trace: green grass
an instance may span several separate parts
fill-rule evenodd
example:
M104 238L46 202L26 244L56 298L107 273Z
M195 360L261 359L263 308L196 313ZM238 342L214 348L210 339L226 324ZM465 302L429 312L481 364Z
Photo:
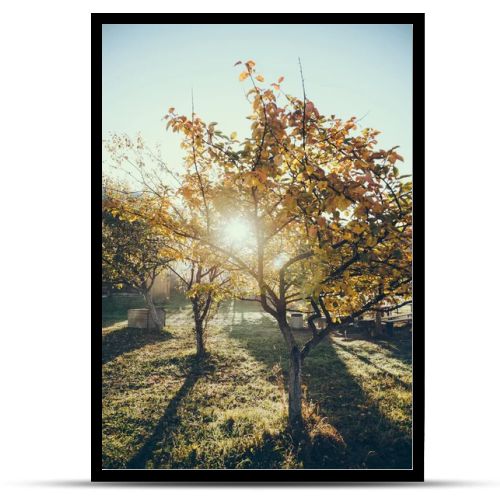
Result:
M286 349L280 333L271 317L261 312L257 304L246 303L224 304L210 327L208 345L210 356L202 363L196 363L190 306L178 299L167 306L167 325L164 333L156 334L127 329L120 316L111 309L103 310L103 468L145 467L166 468L411 468L411 344L408 338L382 341L327 339L313 350L304 363L304 382L307 398L305 409L311 440L311 446L295 449L286 431L286 400L285 385L287 366ZM112 318L119 318L111 327Z
M123 326L126 326L127 314L128 309L137 308L143 308L147 307L145 300L141 295L122 296L120 295L112 295L111 297L102 297L102 327L104 328L112 326L116 327L118 323L123 323ZM157 306L165 309L170 312L175 312L187 304L186 299L178 294L174 293L168 303L164 304L157 304Z

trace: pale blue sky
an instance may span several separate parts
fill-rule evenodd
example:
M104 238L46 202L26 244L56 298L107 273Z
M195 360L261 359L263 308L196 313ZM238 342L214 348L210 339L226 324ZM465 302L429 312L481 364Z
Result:
M266 82L276 81L279 76L284 76L283 91L298 96L302 95L298 59L302 61L307 94L323 114L335 114L342 118L367 116L361 122L362 127L370 126L382 131L379 140L380 147L399 146L405 161L400 167L401 173L411 173L412 69L412 25L234 25L103 25L103 138L107 137L108 132L135 134L140 131L149 144L160 144L164 156L172 167L179 167L182 155L178 147L178 138L165 131L165 122L160 119L171 105L184 114L191 113L191 88L193 88L196 112L206 121L217 121L220 128L228 134L234 130L242 138L248 129L250 108L243 94L251 84L237 81L240 67L233 67L235 61L253 59L257 64L256 70L266 76Z

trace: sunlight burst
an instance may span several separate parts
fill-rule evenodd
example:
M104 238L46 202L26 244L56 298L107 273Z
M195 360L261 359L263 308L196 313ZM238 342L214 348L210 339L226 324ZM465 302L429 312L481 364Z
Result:
M274 268L279 270L286 263L289 258L287 254L283 253L279 253L273 260L272 263Z
M226 241L231 244L240 246L244 244L248 239L250 235L251 228L247 221L240 219L233 219L226 225L223 231Z

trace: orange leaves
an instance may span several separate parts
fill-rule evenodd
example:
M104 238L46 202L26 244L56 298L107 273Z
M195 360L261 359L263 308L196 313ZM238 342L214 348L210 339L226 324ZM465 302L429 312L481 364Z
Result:
M365 161L359 160L355 160L354 165L355 167L360 169L364 169L368 167L368 165Z
M255 61L254 61L250 59L244 63L246 68L246 71L241 72L239 76L239 80L242 81L246 80L249 76L255 73L255 69L254 69L256 65ZM260 74L254 77L259 82L263 82L265 81L264 76ZM238 66L236 65L242 64L242 61L237 61L234 66Z
M351 204L350 200L341 195L337 197L337 208L341 211L346 210Z
M347 121L344 125L345 132L346 131L348 131L352 129L356 130L356 128L357 128L355 123L356 117L353 117Z
M358 235L364 232L364 229L362 225L357 222L356 222L352 224L350 228L354 233Z
M259 169L255 171L247 172L242 176L245 183L248 187L254 188L254 187L261 191L264 187L264 184L267 178L267 174L263 169Z
M297 201L296 197L289 193L290 194L285 195L283 202L285 207L290 210L292 210L297 207Z
M271 86L277 91L281 90L280 89L280 85L279 85L284 79L284 77L282 76L276 81L279 83L272 83Z
M408 230L403 234L397 233L399 227L411 226L411 198L401 198L402 210L397 207L384 181L396 186L400 183L394 162L403 160L394 149L375 149L373 138L378 132L370 128L356 133L357 120L353 117L343 120L332 115L320 114L312 101L282 94L283 76L265 80L253 60L237 61L239 80L243 82L249 103L250 137L237 139L236 133L217 131L214 123L200 125L194 120L192 126L176 113L168 117L183 135L200 140L200 150L207 154L196 155L198 162L217 169L217 174L209 179L216 191L217 209L223 216L220 224L225 224L225 217L237 209L243 212L257 200L263 227L277 229L286 238L269 240L270 253L283 244L291 254L300 247L311 248L313 256L303 269L315 276L336 269L355 252L360 252L360 260L353 261L354 274L334 277L337 283L328 290L337 291L347 307L356 307L361 290L370 297L372 285L377 286L384 271L373 271L367 263L372 254L381 262L391 254L395 260L409 260L405 248ZM202 198L195 187L193 192L185 190L183 203L197 218L202 207ZM394 188L396 193L405 193L403 186ZM187 161L193 161L188 148ZM383 246L377 241L385 235Z
M325 209L332 213L336 210L342 211L347 209L352 203L346 198L344 196L335 194L330 196L326 200L326 204Z
M314 104L310 101L309 100L306 104L305 109L306 115L311 114L313 112L314 108Z
M253 71L253 67L255 66L255 62L252 60L250 60L245 63L246 69L246 71L241 72L239 76L239 81L243 81L250 76L250 75ZM238 61L233 65L236 66L242 64L242 60Z
M262 168L258 169L253 173L260 179L258 180L262 183L264 183L267 179L267 171Z
M245 64L246 68L246 71L241 72L239 76L239 81L243 81L247 79L254 70L253 69L256 63L252 60L248 60ZM238 61L233 65L236 66L243 63L242 62L242 61ZM262 81L264 80L259 80Z
M331 195L326 199L325 208L328 211L332 213L335 211L336 207L336 198L338 198L334 195Z
M370 172L368 170L364 175L360 175L356 177L355 178L358 183L359 183L365 184L366 182L368 188L374 188L378 187L377 183L374 180Z
M253 101L252 106L254 111L257 111L261 105L261 101L259 97L257 95Z
M318 117L319 115L319 113L313 102L309 101L307 101L305 105L305 114L307 118L309 118L314 115L314 116Z
M390 163L394 163L399 160L400 161L404 161L403 157L395 152L394 151L390 153L387 158Z
M194 194L194 192L191 188L190 186L186 185L179 189L179 191L183 198L189 201L191 200Z
M363 186L358 186L351 189L350 190L351 195L355 197L360 198L364 195L366 191L364 187L363 189Z
M308 228L308 233L311 238L315 238L317 234L318 230L318 227L316 226L312 226Z
M317 283L359 252L360 258L353 260L352 273L340 276L333 274L332 282L325 286L325 292L332 293L340 302L340 314L348 314L373 292L387 273L379 264L375 267L369 257L382 263L389 257L396 261L408 261L412 252L405 247L411 239L406 228L404 235L398 230L411 224L411 200L406 196L401 199L403 215L383 182L388 179L397 194L402 192L393 162L402 159L393 149L375 150L371 141L372 132L355 133L356 119L344 121L332 115L320 114L313 102L281 93L282 77L265 80L253 61L236 61L235 77L239 75L249 102L249 134L238 138L233 128L226 132L218 129L215 122L202 122L200 118L178 116L171 107L168 118L177 131L186 137L186 171L180 191L171 196L173 208L164 210L169 224L184 234L206 235L205 210L215 210L210 219L210 230L226 226L229 218L239 214L252 218L254 204L258 203L258 217L268 240L266 254L272 263L273 252L284 250L292 256L303 249L311 250L311 258L289 270L286 279L305 274L295 286L301 294L306 286L317 292ZM207 191L209 209L205 208L194 172L194 160L200 169ZM244 257L251 265L255 262L254 245L249 244ZM265 264L264 279L275 279L276 269L267 269ZM207 244L195 243L196 254L204 256ZM187 223L176 219L175 208L186 214ZM217 250L210 249L207 259L217 258Z

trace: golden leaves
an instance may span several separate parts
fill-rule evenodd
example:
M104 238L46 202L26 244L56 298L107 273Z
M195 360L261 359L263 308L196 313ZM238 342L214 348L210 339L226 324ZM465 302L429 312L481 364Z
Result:
M346 131L349 131L351 129L356 129L356 126L352 119L346 122L344 127Z
M342 195L332 195L327 198L325 208L332 213L335 209L341 211L346 210L350 206L351 202L346 198Z
M368 163L367 163L364 161L358 159L354 161L354 165L355 167L360 169L364 169L368 167Z
M351 204L351 203L348 199L341 195L337 197L336 205L337 203L337 208L342 211L347 209Z
M350 228L353 232L359 235L360 234L364 232L364 229L362 225L357 222L354 222Z
M369 267L370 258L381 260L388 258L409 261L412 252L404 249L410 238L409 232L394 235L402 225L396 225L397 211L383 184L384 179L401 185L397 191L403 193L406 188L398 181L394 163L403 159L393 150L375 150L372 138L378 133L373 130L355 132L357 123L354 117L344 121L332 115L322 115L311 101L289 96L280 100L283 76L266 81L253 60L235 62L240 81L251 79L255 85L246 84L246 93L250 102L251 138L237 140L237 133L215 131L215 124L200 127L195 120L191 130L177 115L167 117L175 124L181 124L180 131L190 137L198 137L197 131L206 128L215 142L200 146L212 163L220 167L221 192L217 192L216 210L224 214L231 213L239 196L245 201L257 193L259 202L271 211L262 210L262 217L265 227L279 228L280 235L286 235L286 247L294 251L301 245L311 248L314 255L310 260L304 261L304 273L312 273L307 279L307 286L316 286L317 282L314 278L320 273L335 269L354 251L360 251L360 260L353 263L354 273L336 277L337 282L326 287L329 292L338 291L339 308L347 313L371 294L371 288L377 286L384 272L378 266L375 274ZM197 207L192 207L202 199L194 186L194 192L184 191L185 203L194 214L198 213ZM411 199L405 196L400 203L410 224ZM306 140L304 149L304 109L306 116ZM384 244L380 245L377 239L386 234ZM231 197L226 200L223 193L230 193ZM203 163L204 156L200 154L197 158ZM273 239L269 247L275 249ZM235 151L235 143L240 151ZM401 252L393 250L401 247Z
M268 171L262 168L258 168L260 169L255 170L254 174L256 175L261 183L264 183L267 179Z
M264 187L263 184L267 177L267 173L261 170L256 171L247 172L242 176L245 183L248 187L254 188L254 187L260 190Z
M191 200L193 196L194 192L189 185L185 185L180 188L179 191L183 198L188 201L192 201Z
M273 162L276 166L280 166L283 162L283 156L281 155L276 155L273 160Z
M404 158L400 155L395 152L391 152L388 156L387 158L390 163L394 163L399 160L400 161L404 161Z
M290 193L285 196L283 201L286 208L287 208L290 210L291 210L297 207L297 201L296 197L292 195Z

